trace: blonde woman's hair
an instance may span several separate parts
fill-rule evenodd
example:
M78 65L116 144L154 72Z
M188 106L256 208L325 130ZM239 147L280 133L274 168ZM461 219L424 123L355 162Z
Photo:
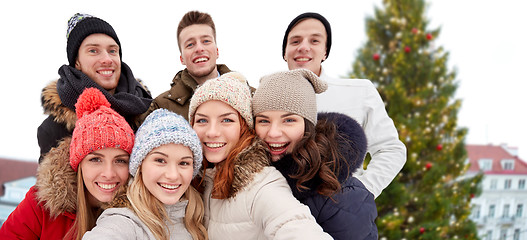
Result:
M102 208L98 208L94 213L93 208L89 203L86 196L86 190L83 179L82 167L79 164L77 175L77 202L76 217L72 227L68 232L65 237L65 238L81 240L84 234L95 226L96 221L98 217L102 212Z
M128 188L126 195L130 203L132 209L146 226L150 229L156 239L161 240L169 239L168 227L165 221L170 221L167 213L164 204L149 192L142 179L142 166L140 166L132 182ZM209 239L205 228L203 224L204 206L200 194L191 186L189 186L182 198L189 200L186 210L184 220L186 228L194 239L204 240Z

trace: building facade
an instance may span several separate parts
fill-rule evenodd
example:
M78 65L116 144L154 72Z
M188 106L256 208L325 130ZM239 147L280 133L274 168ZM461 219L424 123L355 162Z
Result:
M484 175L482 182L482 191L481 195L472 199L472 211L471 218L477 225L479 238L483 240L527 240L527 188L526 184L527 178L527 163L517 157L517 149L508 147L504 145L499 146L491 145L466 145L470 167L467 174L472 175L483 171Z
M0 227L10 214L25 197L25 195L30 188L35 184L36 180L35 176L37 171L38 165L37 161L25 161L10 159L0 158Z
M36 183L36 176L31 176L25 178L19 179L9 182L4 183L5 190L5 194L0 197L0 228L3 223L8 217L11 213L24 198L29 189Z

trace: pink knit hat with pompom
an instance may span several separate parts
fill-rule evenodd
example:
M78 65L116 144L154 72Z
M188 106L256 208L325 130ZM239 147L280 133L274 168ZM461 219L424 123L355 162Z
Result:
M92 152L102 149L109 148L120 148L130 154L132 150L134 142L134 133L125 119L114 110L110 108L111 105L102 93L97 88L87 88L79 97L76 104L77 121L74 129L70 146L70 164L73 169L77 171L79 163L83 160L85 156Z

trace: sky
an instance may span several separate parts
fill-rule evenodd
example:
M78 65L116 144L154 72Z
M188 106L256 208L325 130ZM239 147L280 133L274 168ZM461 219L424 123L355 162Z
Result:
M180 63L176 39L177 23L187 11L196 10L210 13L216 25L219 54L218 63L222 63L246 76L251 86L257 87L260 76L288 69L281 56L281 48L284 31L291 20L302 12L312 11L320 13L326 17L331 24L333 35L332 52L322 65L331 76L342 77L348 73L360 47L367 41L365 33L365 18L373 15L375 5L381 7L382 0L362 0L336 1L340 5L312 0L269 1L161 1L114 1L102 0L80 1L63 0L58 1L21 0L17 1L1 1L0 6L0 44L1 48L0 69L3 90L0 96L0 157L29 161L38 161L39 151L36 135L38 127L45 118L40 101L41 89L52 81L58 79L58 67L67 63L66 50L66 32L68 19L77 12L87 13L103 19L112 25L120 39L123 54L122 58L131 68L136 78L142 78L154 97L169 89L173 76L185 67ZM527 161L527 98L525 92L527 85L526 64L527 49L525 25L527 21L527 2L522 0L491 1L485 0L430 0L425 15L430 21L429 29L441 28L441 32L434 45L443 47L450 54L448 65L450 70L456 69L459 86L455 98L463 101L458 117L458 126L470 129L465 144L505 144L518 149L520 158Z

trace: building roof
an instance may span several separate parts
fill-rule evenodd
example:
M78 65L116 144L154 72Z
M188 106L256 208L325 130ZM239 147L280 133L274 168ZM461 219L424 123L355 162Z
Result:
M10 159L0 158L0 196L4 196L4 183L19 179L24 178L31 176L35 176L37 171L38 166L38 162L23 161Z
M470 164L471 164L468 172L478 172L481 170L478 161L484 159L488 159L492 160L492 169L488 171L485 171L485 174L527 174L527 163L519 158L517 155L517 149L508 147L505 145L492 145L466 145L466 149L467 151ZM510 160L514 161L514 170L506 170L502 168L501 160Z

